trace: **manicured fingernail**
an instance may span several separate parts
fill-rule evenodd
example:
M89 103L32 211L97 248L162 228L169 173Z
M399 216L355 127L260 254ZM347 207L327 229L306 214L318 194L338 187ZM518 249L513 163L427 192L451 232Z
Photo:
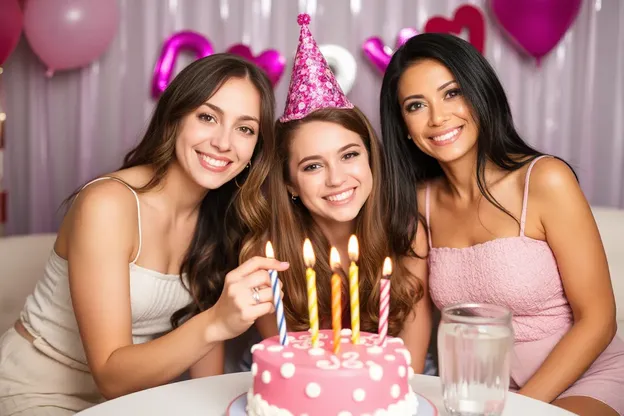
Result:
M279 264L283 267L285 267L289 266L289 262L282 262Z

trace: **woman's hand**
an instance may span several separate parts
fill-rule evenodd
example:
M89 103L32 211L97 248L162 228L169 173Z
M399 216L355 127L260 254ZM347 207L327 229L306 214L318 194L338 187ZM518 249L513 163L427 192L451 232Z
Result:
M218 332L210 334L210 338L216 338L224 340L234 338L245 331L259 318L274 311L273 298L270 279L268 270L284 271L290 267L288 263L263 257L254 257L230 272L226 275L223 291L219 299L211 310L215 319L214 325L208 330Z

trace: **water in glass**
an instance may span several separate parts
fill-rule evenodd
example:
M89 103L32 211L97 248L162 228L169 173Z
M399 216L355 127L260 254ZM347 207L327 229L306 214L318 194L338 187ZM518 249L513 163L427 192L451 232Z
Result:
M438 332L438 345L440 376L442 383L444 402L447 412L453 416L501 416L509 386L510 368L510 353L513 342L513 330L511 324L511 313L505 308L493 305L477 304L464 304L447 307L442 312L442 318Z

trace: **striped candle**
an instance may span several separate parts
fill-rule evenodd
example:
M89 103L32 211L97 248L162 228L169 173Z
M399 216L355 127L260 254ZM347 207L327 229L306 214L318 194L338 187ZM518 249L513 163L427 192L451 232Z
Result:
M333 271L334 271L331 278L331 290L332 300L331 304L332 318L333 342L333 353L338 354L340 349L341 339L341 329L342 321L341 313L342 309L341 292L341 285L342 281L340 276L338 273L341 267L339 253L335 247L331 247L330 254L330 264Z
M271 284L273 295L273 301L276 312L276 318L279 334L280 344L284 346L288 345L287 329L284 312L280 288L278 282L277 270L269 270ZM266 257L270 258L274 258L274 251L269 240L266 245Z
M379 324L378 334L379 338L379 344L385 347L387 338L388 328L389 305L390 299L390 276L392 273L392 264L390 258L386 257L383 264L383 275L380 284L380 301Z
M319 331L318 308L316 284L316 275L313 267L315 263L315 258L313 249L310 240L306 238L304 244L303 250L304 260L306 267L306 276L308 300L308 305L309 319L311 334L311 343L313 348L318 348Z
M351 317L352 343L357 344L359 343L360 331L360 316L359 293L359 282L357 262L359 255L358 241L355 235L351 235L348 244L348 253L351 261L349 269L349 281Z

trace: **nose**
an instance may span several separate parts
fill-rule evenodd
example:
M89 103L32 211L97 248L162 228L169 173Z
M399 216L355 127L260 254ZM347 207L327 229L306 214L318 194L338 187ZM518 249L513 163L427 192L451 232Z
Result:
M343 184L346 180L346 175L342 168L338 165L339 166L331 166L325 171L327 172L326 179L326 186L331 187L337 187Z
M210 140L211 145L222 152L230 151L231 143L230 131L222 127L213 130L213 135Z
M444 104L445 103L430 103L429 124L431 126L438 126L442 125L450 119L450 115L448 110Z

